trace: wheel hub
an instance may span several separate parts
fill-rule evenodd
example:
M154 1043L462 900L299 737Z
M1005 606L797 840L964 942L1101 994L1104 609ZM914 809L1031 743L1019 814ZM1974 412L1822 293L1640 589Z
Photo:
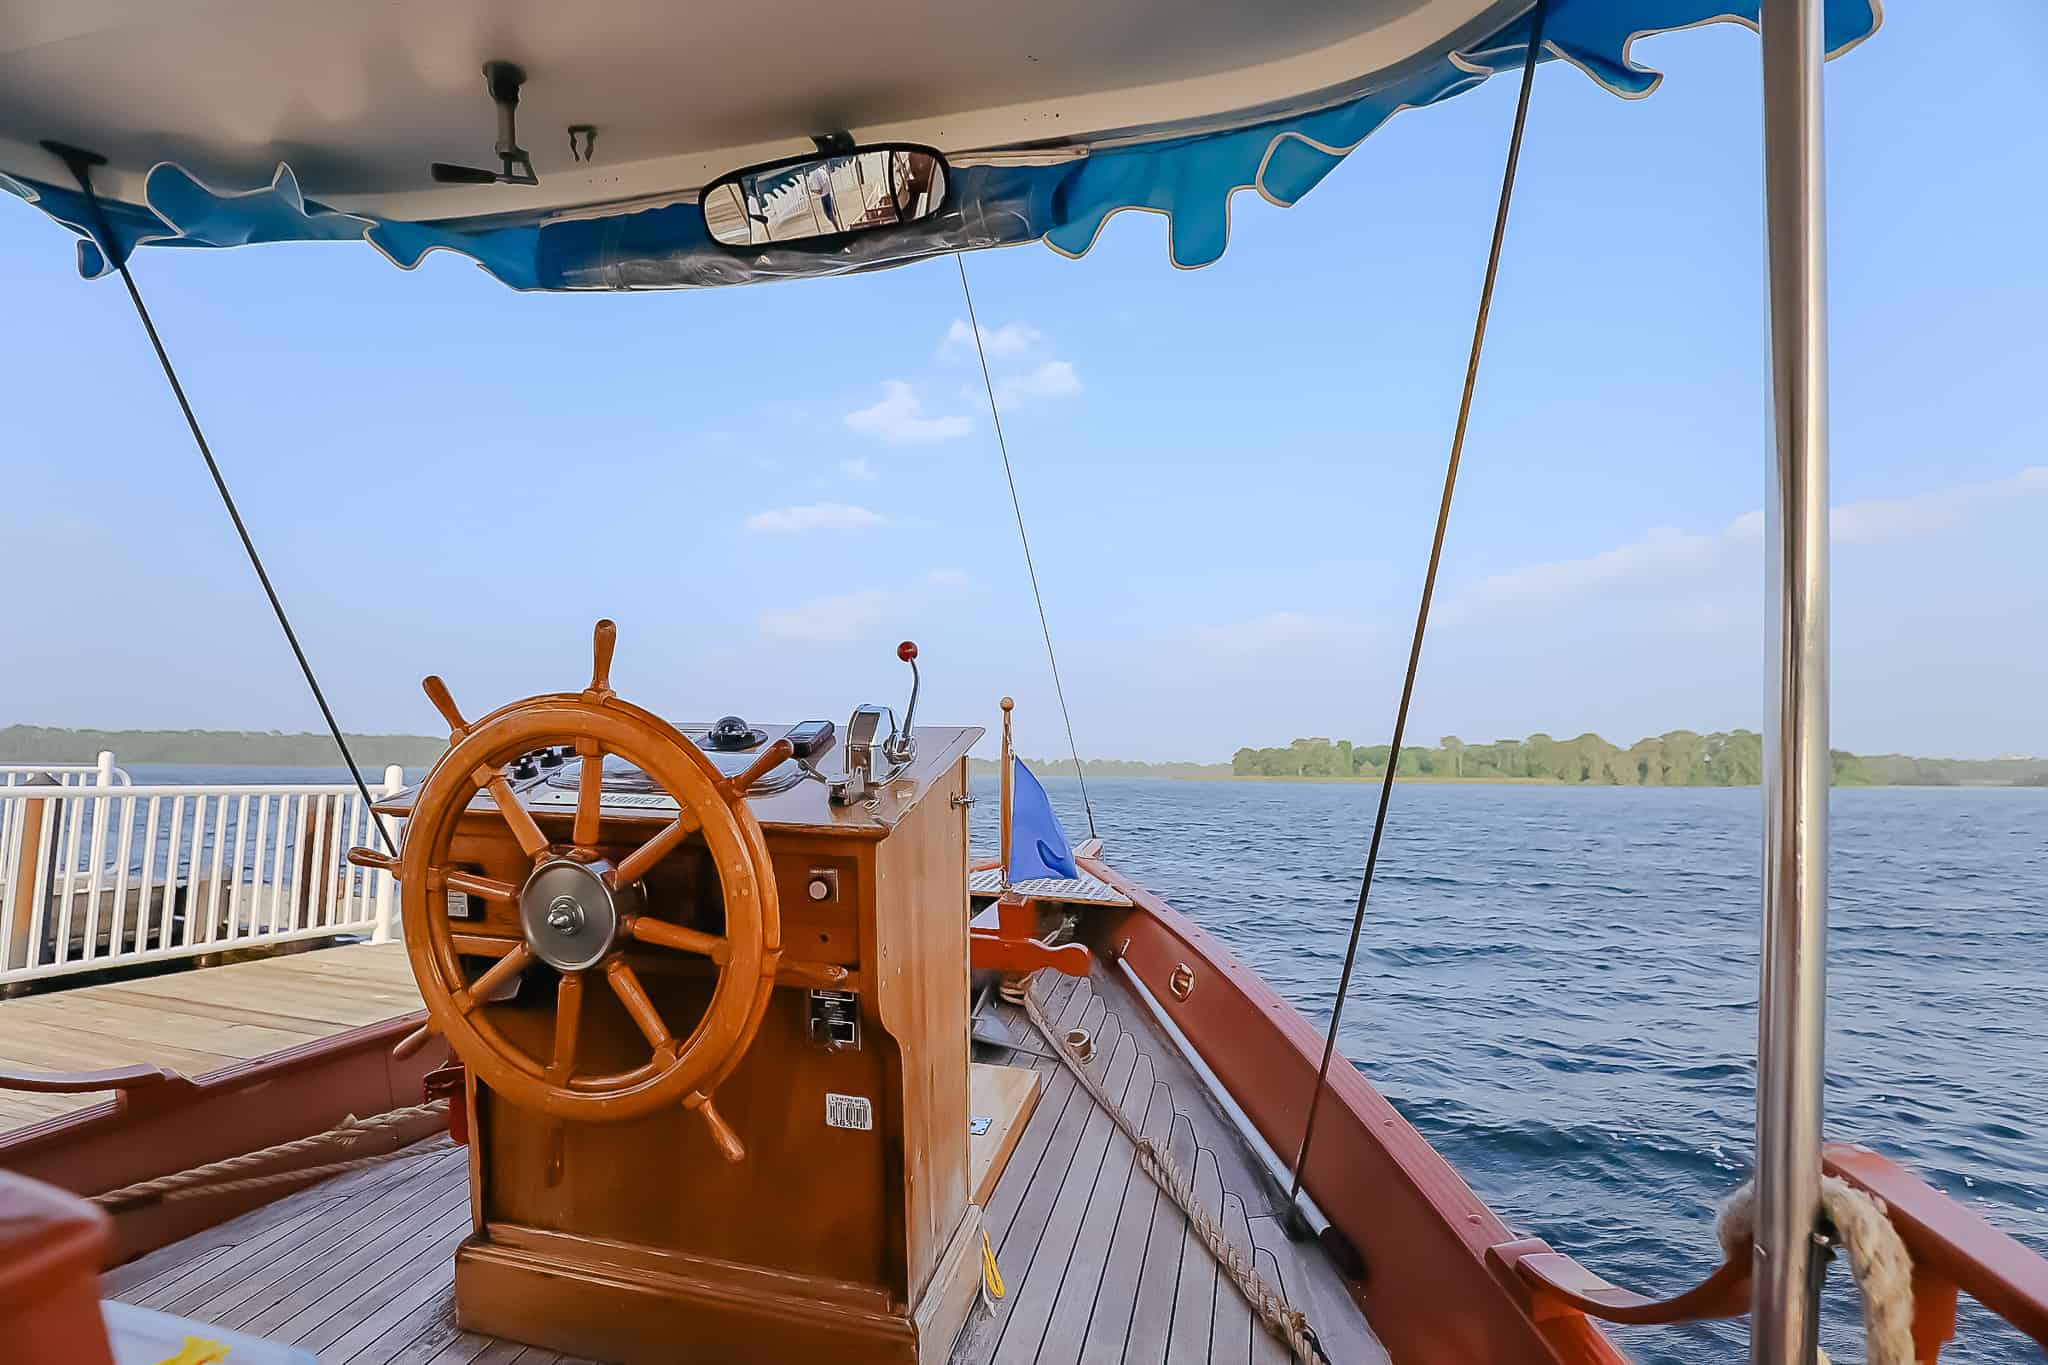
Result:
M619 936L622 914L619 898L603 881L611 866L602 859L586 863L563 858L547 858L537 865L520 893L520 913L527 945L545 962L561 971L579 971L593 966L612 950Z

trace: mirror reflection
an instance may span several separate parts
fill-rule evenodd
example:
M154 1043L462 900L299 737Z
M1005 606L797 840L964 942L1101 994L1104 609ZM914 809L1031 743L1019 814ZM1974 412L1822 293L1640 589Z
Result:
M945 164L934 152L916 147L877 147L743 170L716 182L703 193L702 205L709 234L722 245L743 246L802 241L916 222L937 212L945 197Z

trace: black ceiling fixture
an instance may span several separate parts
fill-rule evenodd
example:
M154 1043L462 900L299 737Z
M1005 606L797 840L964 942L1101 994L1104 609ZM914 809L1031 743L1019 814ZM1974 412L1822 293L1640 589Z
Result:
M490 61L482 69L497 116L497 137L494 150L501 163L501 171L441 162L431 163L430 171L435 182L453 184L500 184L537 185L538 181L528 153L518 145L515 122L520 89L527 77L523 68L511 62Z

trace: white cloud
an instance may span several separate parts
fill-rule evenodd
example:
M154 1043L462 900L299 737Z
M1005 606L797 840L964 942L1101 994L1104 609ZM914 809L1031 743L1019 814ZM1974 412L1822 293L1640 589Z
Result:
M857 481L871 481L877 476L868 459L862 458L850 458L839 461L839 468L846 478Z
M845 643L869 637L897 609L895 595L879 590L865 590L815 598L786 610L763 613L758 620L759 629L764 636L803 643Z
M1064 360L1046 360L1028 372L998 379L995 386L999 400L1007 405L1015 405L1039 399L1066 397L1079 393L1083 387L1072 363Z
M843 503L822 502L760 512L748 518L745 524L749 531L767 534L795 534L817 529L860 529L881 525L885 521L880 515L867 508Z
M1985 504L2019 497L2048 495L2048 466L2033 466L2001 480L1955 486L1898 499L1872 500L1833 508L1831 531L1835 544L1878 544L1932 534L1960 525L1973 512Z
M1008 407L1042 399L1067 397L1080 393L1083 387L1072 361L1054 358L1031 359L1044 356L1046 336L1027 323L1013 322L991 328L983 327L980 332L983 350L991 363L1008 358L1029 367L1018 372L995 375L994 388L999 403ZM975 333L966 320L955 318L941 343L941 356L952 356L964 351L971 354ZM963 396L978 402L983 396L978 390L969 395L963 390Z
M1453 610L1460 616L1491 608L1527 608L1548 605L1620 586L1656 587L1703 576L1717 566L1734 544L1753 539L1761 525L1757 514L1745 514L1718 533L1692 533L1670 528L1655 528L1631 543L1584 558L1532 564L1485 578L1457 595Z
M969 584L969 576L962 570L955 568L938 568L930 571L926 579L930 585L936 587L961 587Z
M984 327L980 329L982 349L991 359L1020 354L1044 341L1043 333L1026 323L1010 322L992 328ZM972 349L975 333L966 320L957 318L951 324L941 344L942 355Z
M1753 572L1756 549L1766 527L1763 511L1753 510L1736 517L1718 532L1691 532L1670 528L1654 528L1630 543L1586 557L1533 564L1487 577L1458 593L1448 605L1451 618L1464 618L1493 609L1523 610L1551 606L1599 593L1632 592L1639 595L1697 591L1726 585L1735 573ZM2001 480L1936 489L1902 498L1847 503L1831 508L1831 535L1835 546L1883 544L1927 536L1958 527L1983 506L2019 497L2048 496L2048 466L2034 466Z
M844 424L856 431L876 436L890 444L923 444L958 439L972 431L972 419L964 415L933 416L925 414L922 402L910 384L900 380L888 380L883 382L883 397L875 403L847 414Z

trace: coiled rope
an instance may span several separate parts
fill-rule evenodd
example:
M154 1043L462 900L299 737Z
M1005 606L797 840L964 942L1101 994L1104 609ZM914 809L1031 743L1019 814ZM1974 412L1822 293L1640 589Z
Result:
M320 1179L417 1152L415 1147L407 1147L299 1169L243 1175L278 1160L349 1144L448 1110L448 1100L439 1099L360 1119L350 1116L326 1131L90 1196L89 1203L116 1210L148 1203L199 1197Z
M1915 1365L1916 1358L1912 1334L1913 1310L1910 1255L1889 1218L1885 1202L1834 1176L1822 1177L1822 1206L1848 1256L1862 1299L1867 1365ZM1754 1181L1745 1183L1725 1200L1716 1219L1716 1233L1727 1260L1751 1256L1754 1233Z
M1103 1086L1075 1057L1067 1044L1058 1037L1027 985L1019 997L1029 1019L1053 1052L1136 1149L1142 1168L1181 1210L1215 1262L1234 1283L1266 1330L1289 1349L1296 1361L1330 1363L1306 1317L1260 1275L1248 1252L1231 1241L1221 1223L1202 1206L1190 1180L1161 1145L1137 1128Z

